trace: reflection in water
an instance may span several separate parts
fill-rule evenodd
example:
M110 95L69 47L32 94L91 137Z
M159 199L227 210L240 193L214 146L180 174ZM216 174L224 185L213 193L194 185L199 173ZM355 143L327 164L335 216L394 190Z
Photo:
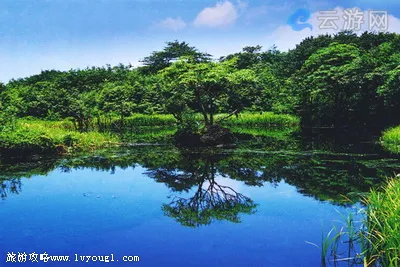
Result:
M0 180L0 196L2 200L5 200L10 193L15 194L19 194L21 191L22 184L21 183L21 179L19 178L11 178L13 179L4 180Z
M230 187L217 184L214 179L206 179L209 183L206 189L202 189L203 183L200 183L196 192L193 197L187 198L175 197L171 203L167 205L163 205L163 210L167 216L174 218L183 225L193 227L210 224L214 218L214 220L226 220L237 223L241 222L238 214L242 213L249 214L253 213L256 206L251 199L237 192Z
M145 259L148 266L168 265L175 266L270 266L318 266L320 250L304 242L308 241L320 245L321 223L329 228L331 222L340 218L336 211L347 211L348 200L359 201L360 195L400 170L400 160L373 150L363 149L357 154L348 150L329 152L318 150L295 150L296 141L288 140L285 144L285 149L266 150L255 147L249 142L235 150L180 150L174 147L162 146L141 147L99 151L89 154L31 162L0 162L0 195L6 205L1 205L2 228L12 225L0 239L0 247L22 251L26 250L45 251L52 247L56 256L72 249L89 255L106 254L112 252L129 255L133 251ZM35 179L35 176L50 174L48 179ZM268 146L274 142L268 142L260 141ZM330 203L343 206L334 208ZM180 225L197 228L192 229ZM242 221L246 223L233 224Z
M252 200L228 186L217 183L216 178L216 169L215 165L216 161L215 157L210 156L197 160L191 160L186 156L185 164L179 170L155 169L146 174L160 182L166 183L174 191L186 191L190 188L195 187L195 192L192 197L185 198L177 196L173 196L173 201L167 205L165 203L162 208L165 214L170 217L174 218L183 225L193 227L210 224L214 220L226 220L237 223L240 222L239 213L249 214L253 213L256 206Z
M27 178L37 175L44 175L57 168L64 172L69 172L75 169L89 168L94 170L114 173L119 169L133 168L139 165L147 169L147 174L156 181L164 184L174 192L189 192L193 187L216 181L212 178L217 174L220 176L243 182L248 186L262 186L266 183L275 185L282 181L296 187L300 193L322 201L329 201L335 204L345 204L346 200L358 201L360 193L368 192L371 187L380 183L400 170L400 160L377 154L348 154L321 152L299 152L287 151L273 152L238 150L234 151L220 150L213 151L205 150L179 150L173 147L152 147L147 147L102 151L98 151L95 155L75 157L36 162L0 165L0 180L3 184L3 199L10 193L16 193L20 191L17 178Z
M234 150L178 150L177 148L164 146L160 147L150 146L125 149L99 151L94 155L87 155L36 162L29 162L17 164L12 163L0 165L0 196L4 201L10 194L19 194L22 185L20 178L25 177L29 178L35 175L44 175L57 168L63 172L70 172L77 169L89 168L99 171L107 171L113 174L119 169L134 168L139 165L147 169L146 174L157 182L165 184L173 193L171 202L162 206L164 213L184 225L194 227L209 224L216 220L225 220L239 223L241 214L250 214L254 212L256 205L253 200L223 183L223 179L216 179L216 177L225 177L242 182L246 185L261 187L266 183L276 185L282 181L297 188L298 192L321 201L328 201L337 205L348 205L350 200L354 202L358 201L362 193L368 192L371 186L378 184L394 173L400 170L400 160L377 154L352 154L311 151L300 152L290 151L270 152L249 150L245 148Z

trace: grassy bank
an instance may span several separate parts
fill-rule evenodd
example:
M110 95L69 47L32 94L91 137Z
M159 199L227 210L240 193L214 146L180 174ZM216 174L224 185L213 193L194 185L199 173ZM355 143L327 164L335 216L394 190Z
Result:
M368 230L367 240L369 241L368 252L369 264L377 260L381 266L400 266L400 179L391 179L388 183L381 191L372 190L365 202L368 206L367 214L366 227Z
M389 152L400 154L400 126L393 128L384 131L381 139L382 141L382 143L386 150L391 151Z
M254 127L285 126L292 126L299 125L299 118L291 115L281 114L275 114L271 112L265 112L261 114L259 113L241 113L238 117L232 116L228 119L223 121L222 124L228 126L235 126ZM226 114L220 114L216 116L216 121L217 121L227 116Z
M168 143L172 141L173 137L177 130L177 128L173 126L137 126L139 127L129 128L121 135L121 140L125 143Z
M19 155L26 154L59 153L64 153L71 150L80 151L88 151L109 146L118 143L118 138L112 135L93 132L82 133L75 131L71 122L65 121L57 122L33 120L18 120L14 127L0 132L0 153L5 154Z
M177 129L175 118L171 115L153 115L135 114L124 119L123 125L117 118L102 121L105 128L96 130L95 126L89 127L93 131L85 132L80 132L75 129L76 125L71 121L66 120L62 121L45 121L34 119L19 119L11 126L0 131L0 154L5 155L39 154L54 153L65 153L69 151L89 151L97 149L120 144L121 142L130 143L141 143L170 142ZM269 127L284 127L298 125L298 118L288 115L278 115L271 113L256 114L248 113L243 113L237 117L233 116L223 121L223 125L234 130L235 134L249 134L249 128L253 127L255 130L250 133L250 136L271 135ZM226 118L227 114L220 114L216 116L216 121L223 118ZM201 123L201 117L198 113L195 118ZM240 128L247 130L244 133Z

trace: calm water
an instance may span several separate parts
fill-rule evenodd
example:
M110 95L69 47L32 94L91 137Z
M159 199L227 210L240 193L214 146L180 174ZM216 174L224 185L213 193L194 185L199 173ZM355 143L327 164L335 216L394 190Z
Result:
M322 230L329 231L335 220L343 220L341 214L355 210L343 200L347 198L357 201L360 194L400 169L400 160L372 151L368 153L331 152L312 150L304 151L288 150L269 152L263 150L255 151L245 146L234 151L223 150L211 151L182 151L166 146L156 147L141 147L98 152L73 158L46 160L42 159L18 164L5 162L0 167L0 219L0 266L11 266L19 263L6 263L8 253L25 252L28 256L23 266L106 266L110 265L127 266L139 265L146 266L321 266L320 249L305 242L321 243ZM70 262L64 263L56 262L42 263L31 263L29 259L29 253L70 256ZM81 262L80 256L109 256L115 262ZM123 256L140 256L140 262L123 262Z

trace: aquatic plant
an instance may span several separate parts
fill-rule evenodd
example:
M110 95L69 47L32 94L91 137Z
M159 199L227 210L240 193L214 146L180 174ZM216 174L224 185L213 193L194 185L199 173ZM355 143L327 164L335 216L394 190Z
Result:
M321 260L323 267L328 262L333 262L346 261L352 264L364 264L364 266L372 266L395 267L400 266L400 180L391 178L385 186L379 189L372 189L367 197L363 198L363 203L367 208L358 208L356 212L351 212L342 217L343 227L339 229L334 225L327 236L323 236L321 248L312 242L306 242L321 249ZM339 247L346 248L347 255L344 258L342 253L338 251ZM359 216L363 217L361 221L353 219ZM328 257L328 252L331 252L331 257Z
M365 202L368 206L367 214L366 227L368 230L368 234L366 237L370 244L370 262L377 261L384 266L400 266L400 179L391 179L385 187L381 190L372 190Z

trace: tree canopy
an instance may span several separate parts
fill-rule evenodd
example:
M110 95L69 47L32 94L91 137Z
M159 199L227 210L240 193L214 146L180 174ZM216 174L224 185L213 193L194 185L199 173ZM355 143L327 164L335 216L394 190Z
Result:
M94 118L117 116L122 120L134 113L152 114L157 113L171 113L181 122L185 113L201 113L205 125L215 124L215 113L237 114L243 111L262 112L291 113L300 117L304 126L315 127L347 127L354 126L383 128L400 123L399 113L400 109L399 69L400 61L400 35L392 33L376 33L366 32L360 35L349 32L342 32L335 35L325 35L307 38L289 52L281 52L274 46L264 51L261 45L243 47L242 51L213 60L211 56L184 42L177 41L167 42L163 50L152 53L143 59L143 66L134 68L124 65L86 68L67 71L47 70L29 77L12 81L0 86L0 109L4 118L6 113L21 117L29 116L50 119L72 118L82 129Z

